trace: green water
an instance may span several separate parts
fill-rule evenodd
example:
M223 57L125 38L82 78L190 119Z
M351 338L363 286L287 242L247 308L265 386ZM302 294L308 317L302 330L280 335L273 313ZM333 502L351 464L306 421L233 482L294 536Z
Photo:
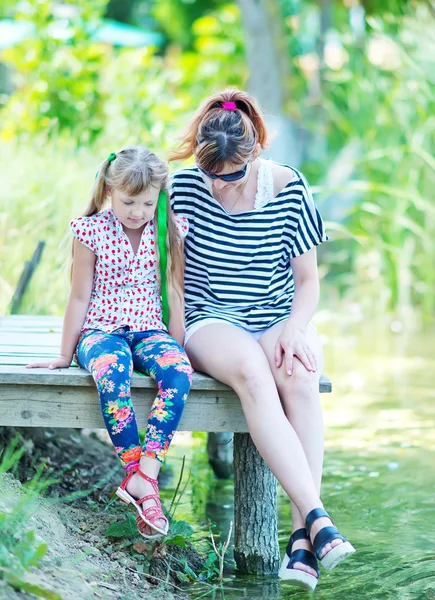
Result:
M329 574L323 570L315 594L316 600L385 600L435 599L435 358L433 348L434 330L416 335L392 334L386 326L362 323L330 326L324 322L319 328L322 333L329 330L329 336L324 336L326 359L325 372L332 378L334 390L332 394L323 396L326 436L326 447L322 496L324 503L341 530L355 545L358 552ZM232 482L215 480L204 460L204 452L199 444L193 449L181 444L175 448L174 465L177 470L177 455L184 454L193 471L187 491L177 511L178 518L185 518L197 528L197 540L206 538L209 521L214 523L213 531L226 537L232 516ZM308 594L281 583L276 577L266 578L241 577L237 575L229 551L223 590L202 584L193 585L188 592L192 598L240 598L310 599ZM282 550L288 540L290 521L289 505L285 495L279 487L279 537Z

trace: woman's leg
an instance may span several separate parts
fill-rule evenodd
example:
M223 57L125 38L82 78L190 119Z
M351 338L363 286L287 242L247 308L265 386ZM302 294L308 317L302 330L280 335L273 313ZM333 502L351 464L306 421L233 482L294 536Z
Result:
M306 337L316 359L317 369L315 373L307 371L299 360L295 359L293 372L291 376L286 373L285 360L279 369L275 366L274 353L276 343L285 323L277 324L262 335L259 342L268 359L270 368L274 377L284 411L299 439L304 450L318 495L320 494L323 460L324 445L322 412L320 403L319 382L323 367L323 353L320 338L312 325L307 328ZM292 531L305 527L305 515L301 515L296 505L292 501ZM305 540L299 540L292 545L294 550L301 548L311 549L309 542ZM311 570L300 563L296 563L295 567L311 572ZM325 553L340 541L336 541L330 546L325 547Z
M148 374L156 380L158 387L158 392L150 411L140 462L140 469L151 478L156 479L180 420L190 388L192 369L184 350L171 336L164 332L152 332L135 334L132 349L134 365L135 369ZM138 476L131 479L127 490L136 497L142 497L153 492L151 484ZM162 518L155 523L158 527L165 529L166 523ZM155 505L152 500L143 504L144 508Z
M106 333L94 330L85 335L80 339L77 350L77 356L79 364L91 373L96 383L105 424L113 444L125 470L129 472L138 468L141 450L136 420L131 400L130 388L133 365L131 351L127 342L121 335Z
M307 515L313 508L322 506L304 451L298 437L285 415L270 366L264 351L249 333L229 324L214 324L205 326L194 333L187 343L186 350L194 368L210 375L232 387L240 398L251 436L260 453L287 493L291 497L302 514Z

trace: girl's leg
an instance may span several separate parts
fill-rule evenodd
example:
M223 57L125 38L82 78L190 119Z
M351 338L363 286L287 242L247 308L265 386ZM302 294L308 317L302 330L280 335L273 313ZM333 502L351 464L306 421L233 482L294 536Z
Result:
M132 346L133 359L135 369L148 374L156 380L158 387L158 391L149 415L145 438L140 463L141 470L151 478L156 479L180 420L190 388L192 369L188 359L181 346L170 336L164 332L152 332L136 334ZM132 495L142 497L153 492L151 484L138 476L132 478L127 489ZM162 518L155 523L158 527L165 529L166 523ZM155 505L152 500L143 504L144 508Z
M131 400L130 389L131 377L133 366L131 351L127 342L121 335L106 333L94 330L83 336L79 342L77 350L77 356L80 366L90 371L96 383L105 424L113 444L125 470L129 472L138 468L141 453L141 449L136 420Z
M259 342L268 359L270 368L274 377L283 408L287 418L295 431L301 443L311 471L317 494L320 495L324 448L323 423L319 389L319 381L323 368L323 352L319 336L313 327L309 326L306 333L307 341L312 349L316 359L317 369L315 373L307 371L299 360L295 359L293 372L291 376L286 373L285 362L278 370L275 365L274 354L275 345L285 323L283 322L276 325L262 335ZM305 527L305 515L301 515L296 505L292 501L292 531ZM293 546L293 550L304 548L312 550L311 545L307 540L297 540ZM294 567L315 574L313 571L300 563L296 563ZM327 545L325 549L325 553L331 548ZM331 547L339 543L338 539Z

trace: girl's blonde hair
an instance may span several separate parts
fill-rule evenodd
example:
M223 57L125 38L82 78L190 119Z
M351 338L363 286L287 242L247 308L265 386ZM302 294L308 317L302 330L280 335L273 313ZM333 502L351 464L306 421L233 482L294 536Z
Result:
M198 166L208 172L215 173L221 171L226 163L232 163L236 165L247 163L256 149L258 143L262 149L267 148L267 131L265 122L260 109L255 100L247 93L234 88L229 88L210 97L200 106L181 141L179 148L171 153L170 160L184 160L194 155ZM235 109L224 108L224 103L230 103Z
M84 212L84 216L91 216L101 211L107 202L109 188L118 190L128 196L133 197L146 191L152 186L166 193L167 225L166 247L167 251L167 268L166 272L169 308L171 311L174 292L178 298L183 303L183 284L184 262L183 241L174 219L170 204L169 194L167 190L169 169L167 164L145 146L129 146L110 156L101 164L92 191L88 206ZM155 247L156 253L159 259L158 230L158 217L159 203L157 203L156 210L154 217L156 242Z

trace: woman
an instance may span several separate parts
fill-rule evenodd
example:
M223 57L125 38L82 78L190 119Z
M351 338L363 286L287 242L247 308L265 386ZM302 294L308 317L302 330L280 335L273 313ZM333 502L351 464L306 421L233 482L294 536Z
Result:
M267 464L292 500L292 532L279 575L282 579L299 582L314 590L319 576L317 558L326 569L332 569L355 550L334 526L319 497L323 457L323 429L319 390L323 359L320 338L310 322L320 296L315 247L328 239L304 176L295 169L259 158L260 151L266 147L267 133L263 118L255 101L245 92L229 89L206 100L196 114L180 146L170 159L195 157L196 165L176 172L172 181L171 199L173 211L189 219L189 232L185 240L186 350L193 367L231 386L239 396L253 441Z

